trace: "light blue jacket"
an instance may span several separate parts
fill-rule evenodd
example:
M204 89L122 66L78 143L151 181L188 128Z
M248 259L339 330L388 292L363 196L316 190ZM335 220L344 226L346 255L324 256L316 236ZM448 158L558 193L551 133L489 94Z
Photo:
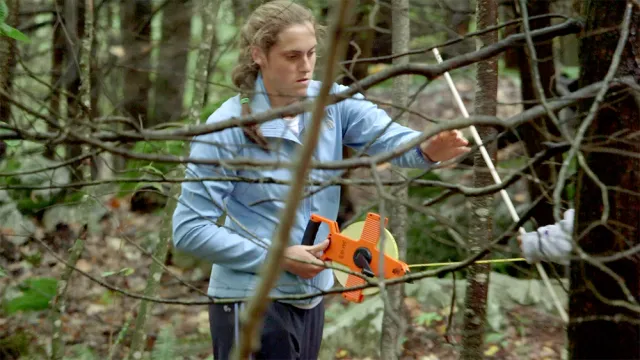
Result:
M258 274L266 258L267 250L275 232L288 190L287 185L264 182L244 182L236 180L226 181L183 181L181 194L173 218L173 243L177 249L192 254L213 264L208 292L210 296L225 298L242 298L251 296L258 281ZM422 133L394 123L385 129L391 119L386 112L359 94L351 98L327 107L313 161L329 162L343 160L343 144L358 150L384 131L368 150L367 154L378 154L394 150ZM311 120L311 113L304 113L299 123L300 137L289 131L284 119L275 119L260 125L262 133L276 151L266 153L247 140L240 128L236 127L196 137L198 141L191 144L190 157L210 159L237 159L243 157L255 160L293 162L302 145L301 140ZM316 192L318 188L307 185L305 189L313 193L302 200L296 212L294 225L290 233L290 245L300 244L308 221L312 212L331 219L337 218L340 196L340 185L328 186ZM282 168L271 170L190 164L185 174L186 178L218 177L269 178L290 181L292 176L289 170ZM334 283L332 271L327 268L312 279L303 279L284 271L270 296L307 294L330 289ZM427 169L433 166L416 147L393 159L392 163L401 167ZM227 100L206 121L210 124L242 115L238 95ZM251 103L253 114L269 110L270 104L260 75L256 82L256 94ZM310 176L312 180L327 180L341 174L343 170L311 169ZM321 298L288 301L304 308L318 303ZM310 98L317 97L321 83L312 81L307 92ZM317 234L316 243L327 238L328 226L322 225ZM215 223L225 210L227 214L224 226L220 227ZM332 93L344 91L347 87L333 83Z

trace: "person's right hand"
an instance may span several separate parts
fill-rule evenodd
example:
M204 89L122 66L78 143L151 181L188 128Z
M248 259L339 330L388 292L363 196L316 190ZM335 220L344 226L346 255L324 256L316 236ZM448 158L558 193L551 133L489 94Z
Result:
M329 246L329 239L325 239L324 241L318 244L310 246L302 245L296 245L288 247L285 251L285 256L283 266L284 270L301 277L305 279L313 278L315 276L321 271L325 269L322 261L318 258L323 255L323 251Z

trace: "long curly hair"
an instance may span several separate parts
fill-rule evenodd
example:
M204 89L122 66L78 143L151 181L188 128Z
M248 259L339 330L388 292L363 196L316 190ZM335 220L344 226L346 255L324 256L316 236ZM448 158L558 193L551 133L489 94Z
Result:
M253 61L251 49L256 46L266 53L274 46L281 32L291 26L300 24L311 23L314 27L317 36L322 39L326 28L317 22L312 11L305 7L295 3L291 0L274 0L261 5L251 14L242 28L239 41L240 52L238 57L237 64L232 71L232 82L239 89L242 108L242 117L250 115L251 111L250 104L255 85L260 69L258 65ZM248 138L266 150L266 140L262 137L257 124L249 124L242 129Z

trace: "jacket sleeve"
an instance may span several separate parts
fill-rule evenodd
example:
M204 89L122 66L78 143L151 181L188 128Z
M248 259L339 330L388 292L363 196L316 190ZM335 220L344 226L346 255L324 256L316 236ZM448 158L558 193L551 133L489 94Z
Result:
M363 95L359 93L350 98L340 101L337 106L342 126L344 145L348 146L357 150L361 150L368 145L365 154L374 155L390 152L421 135L420 132L401 125L396 122L382 109L372 102L365 99ZM437 164L428 160L422 153L418 144L412 148L389 161L395 165L406 168L415 168L428 169ZM335 84L333 90L337 93L347 90L347 86Z
M184 177L189 180L182 183L182 187L177 206L173 215L173 244L177 249L213 263L235 270L256 273L264 261L267 251L267 246L262 244L261 239L249 239L216 224L216 220L223 214L224 199L232 192L235 184L231 181L193 181L194 179L206 177L226 177L237 176L235 171L224 167L189 163ZM206 142L191 142L190 157L209 159L228 159L234 157L233 144L237 144L240 138L233 128L196 137L195 140L202 140Z
M522 249L524 256L529 263L535 263L541 261L551 261L559 264L568 265L571 254L573 248L572 241L574 218L574 209L569 209L564 214L563 220L554 224L541 227L535 231L529 232L522 236Z

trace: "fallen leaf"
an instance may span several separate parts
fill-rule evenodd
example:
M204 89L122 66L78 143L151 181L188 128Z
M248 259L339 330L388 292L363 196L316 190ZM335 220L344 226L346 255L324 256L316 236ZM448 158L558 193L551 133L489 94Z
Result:
M439 357L437 355L433 354L429 354L421 357L420 360L439 360Z
M369 74L374 74L384 70L384 69L388 67L386 64L378 64L370 66L368 70Z
M92 315L100 313L105 311L106 309L107 308L103 305L99 304L90 304L87 308L86 312L88 316L89 315Z
M336 354L336 357L339 358L343 358L347 356L348 356L348 351L344 349L340 349Z
M514 200L518 202L522 202L526 201L527 197L528 196L524 193L518 193L514 195Z
M108 236L105 239L106 242L108 247L114 250L120 250L120 249L124 242L125 241L121 239L116 237Z
M542 348L541 355L544 356L551 356L556 354L556 352L551 348L547 346L545 346Z
M76 268L84 272L90 272L92 268L92 265L87 260L83 259L79 259L76 264Z
M114 197L108 201L108 205L112 208L114 209L118 209L121 207L121 203L119 199Z
M436 331L437 331L439 335L444 335L446 333L447 325L448 324L441 324L436 327Z
M495 345L491 345L484 353L484 355L489 356L493 356L499 351L499 347Z
M130 247L128 247L126 252L125 250L124 254L125 258L131 261L135 260L139 260L141 257L141 253L134 248Z

